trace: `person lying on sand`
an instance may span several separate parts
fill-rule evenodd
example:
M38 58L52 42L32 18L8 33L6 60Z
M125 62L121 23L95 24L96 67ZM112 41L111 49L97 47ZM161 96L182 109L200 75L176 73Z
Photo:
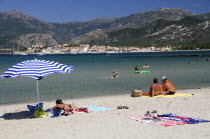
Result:
M69 112L73 114L79 111L83 111L88 113L91 111L86 107L82 107L78 108L78 107L72 104L70 104L68 105L63 103L61 99L57 99L59 100L56 100L56 105L52 108L55 110L59 109L63 109L65 112Z
M144 92L143 91L142 96L148 96L152 97L158 95L166 95L164 91L163 92L161 84L158 83L158 79L156 78L153 79L153 84L152 84L149 92Z

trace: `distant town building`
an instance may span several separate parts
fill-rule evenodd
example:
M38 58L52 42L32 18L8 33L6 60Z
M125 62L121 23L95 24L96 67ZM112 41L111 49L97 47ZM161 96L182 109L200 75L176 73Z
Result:
M173 48L169 46L158 48L157 48L154 46L142 48L136 47L135 46L131 47L122 47L124 46L119 47L105 46L95 45L91 46L88 44L73 45L71 44L62 44L64 45L52 46L48 47L44 47L41 45L34 45L30 48L28 48L27 52L20 52L23 53L29 53L27 54L35 53L52 54L57 54L74 53L115 53L132 52L148 52L165 51L171 51L172 49ZM3 51L11 51L11 49L6 49ZM21 53L17 51L16 51L13 53Z

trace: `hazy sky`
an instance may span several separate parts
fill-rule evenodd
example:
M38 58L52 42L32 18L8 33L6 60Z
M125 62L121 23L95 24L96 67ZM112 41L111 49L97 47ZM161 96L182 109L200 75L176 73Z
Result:
M52 22L67 22L82 21L86 21L102 17L122 17L127 16L134 13L138 13L144 11L148 11L161 8L181 8L196 14L205 13L210 12L210 0L0 0L0 11L7 11L16 10L35 17L45 21Z

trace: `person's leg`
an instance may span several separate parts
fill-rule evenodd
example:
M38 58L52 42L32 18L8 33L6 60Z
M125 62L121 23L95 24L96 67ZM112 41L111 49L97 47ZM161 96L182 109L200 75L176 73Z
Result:
M74 114L75 113L80 109L78 107L73 104L70 104L68 105L71 110L71 112Z
M64 107L64 111L68 113L69 113L69 112L73 114L76 113L75 109L70 107L69 105L65 105Z
M90 112L89 108L85 107L80 107L79 110L82 111L89 113Z
M159 95L164 95L165 97L166 93L164 91L160 91Z
M90 112L89 108L85 107L81 107L79 108L73 104L70 104L69 106L71 110L72 108L72 113L76 113L78 111L82 111L90 113L88 112Z
M150 93L148 92L144 92L143 91L142 96L150 96Z

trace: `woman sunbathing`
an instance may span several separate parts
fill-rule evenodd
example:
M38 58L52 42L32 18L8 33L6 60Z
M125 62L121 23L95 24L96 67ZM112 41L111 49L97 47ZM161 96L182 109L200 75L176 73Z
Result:
M59 100L56 100L56 105L52 108L55 110L59 109L63 109L64 111L68 113L69 112L73 114L77 112L85 112L89 113L91 111L86 107L80 107L80 108L72 104L70 104L68 105L63 103L61 99L57 99Z
M166 95L164 91L162 90L162 86L158 83L158 79L156 78L154 78L153 81L153 83L151 87L149 92L145 92L141 94L144 96L148 96L152 97L158 95L164 95L165 96Z

